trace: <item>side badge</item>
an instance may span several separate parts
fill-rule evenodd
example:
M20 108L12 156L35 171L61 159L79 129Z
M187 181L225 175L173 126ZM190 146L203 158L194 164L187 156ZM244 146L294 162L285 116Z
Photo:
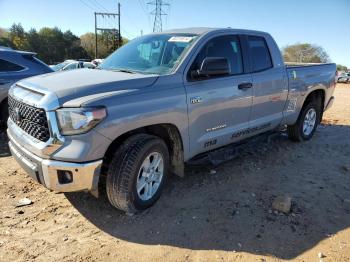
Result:
M296 110L297 104L297 98L290 98L289 101L287 109L288 112L294 112Z
M200 103L202 102L202 98L200 97L194 97L190 99L191 104L195 104Z

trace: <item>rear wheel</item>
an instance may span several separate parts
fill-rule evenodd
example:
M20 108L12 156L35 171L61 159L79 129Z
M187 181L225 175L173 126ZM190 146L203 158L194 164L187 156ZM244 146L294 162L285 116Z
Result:
M293 125L288 126L288 135L291 140L299 142L304 141L311 139L320 121L321 117L321 112L320 108L322 108L317 103L311 102L310 103L303 107L303 108L296 123Z
M126 212L133 213L138 210L143 210L153 205L159 198L169 171L169 154L168 149L164 141L157 137L144 134L135 135L126 140L119 148L114 155L108 169L107 175L106 188L108 198L111 204L117 208Z

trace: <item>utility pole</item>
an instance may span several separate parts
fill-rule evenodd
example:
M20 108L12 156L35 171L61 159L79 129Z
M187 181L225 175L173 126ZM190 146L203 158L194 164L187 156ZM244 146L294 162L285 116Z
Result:
M96 12L94 13L95 17L95 59L97 59L97 49L98 51L97 46L97 17Z
M149 4L147 5L155 6L155 7L150 14L155 16L154 17L153 32L161 32L163 28L162 20L162 16L168 15L163 11L165 11L164 6L170 6L170 4L164 0L154 0L146 4Z
M118 47L122 46L121 45L121 34L120 29L121 27L120 22L121 6L119 2L118 4L118 13L106 13L96 12L94 13L95 19L95 59L98 58L98 31L107 32L108 32L112 33L114 37L113 38L115 39L117 34L118 40ZM112 17L115 19L117 16L118 18L118 29L114 28L99 28L98 26L98 22L97 18L99 17L103 17L102 18L108 17L107 18ZM108 35L107 37L107 42L108 40ZM115 46L115 44L112 45Z
M122 45L121 40L122 42L121 36L121 32L120 28L121 29L120 25L121 19L121 6L119 2L118 3L118 38L119 36L118 41L118 48Z

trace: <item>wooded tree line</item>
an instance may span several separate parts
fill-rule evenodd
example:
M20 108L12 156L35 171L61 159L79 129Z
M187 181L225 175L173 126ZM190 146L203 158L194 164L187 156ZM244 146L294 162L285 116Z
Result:
M58 27L50 28L46 27L42 28L38 31L35 29L30 29L27 33L24 29L21 24L13 24L9 30L0 29L0 46L7 46L16 49L36 52L41 60L49 64L61 62L67 59L93 59L95 56L95 33L87 33L79 37L75 35L70 31L62 32ZM328 54L321 46L304 43L296 43L298 44L289 45L282 48L283 57L286 62L315 63L325 63L331 61ZM98 58L105 58L114 51L117 45L115 36L110 32L106 32L98 35ZM337 70L347 70L346 66L337 65ZM122 44L124 44L129 40L122 38Z
M331 60L327 52L321 46L305 43L298 43L293 45L289 45L283 48L282 51L283 57L285 62L289 62L310 63L327 63L331 62ZM337 70L340 71L347 71L347 67L343 65L337 64Z
M46 27L42 28L38 31L35 29L30 29L27 33L24 29L21 24L13 24L8 31L0 28L0 46L7 46L19 50L32 51L38 53L37 57L48 64L52 64L61 62L67 59L93 59L95 56L95 33L87 33L79 37L73 34L70 30L63 32L57 27L52 28ZM98 34L98 58L105 58L117 48L116 37L110 33L106 32L102 34ZM124 44L128 39L123 39Z

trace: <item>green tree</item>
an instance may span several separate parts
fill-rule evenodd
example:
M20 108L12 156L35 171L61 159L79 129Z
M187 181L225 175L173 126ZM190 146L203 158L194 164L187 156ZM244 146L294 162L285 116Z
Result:
M77 59L85 58L86 59L91 59L91 57L87 52L81 45L81 40L69 30L63 34L63 36L65 43L66 55L65 53L66 58Z
M6 29L0 27L0 38L8 38L9 33L8 32Z
M39 55L39 57L48 63L56 63L62 61L66 58L66 49L65 47L66 43L65 43L62 31L56 27L52 28L45 27L41 29L40 30L38 34L39 34L41 43L42 43L41 48Z
M25 50L23 49L28 49L28 42L26 38L26 34L24 29L20 23L19 24L15 24L15 22L10 28L8 37L11 42L16 49Z
M117 39L116 34L115 36L113 32L103 32L102 34L98 34L97 40L98 48L98 53L97 57L100 58L105 58L117 49ZM93 33L87 33L81 36L80 35L81 42L81 46L86 50L90 57L95 57L95 34ZM124 38L122 38L122 44L128 43L128 39Z
M0 46L15 48L14 47L12 43L9 39L9 33L6 29L2 28L0 28Z
M91 58L95 56L95 34L93 33L87 33L81 36L80 35L81 45Z
M0 27L0 46L7 46L15 49L32 51L37 53L39 58L48 64L61 62L67 59L81 59L79 58L90 59L95 57L95 35L92 33L87 33L81 36L81 38L75 35L69 30L63 33L58 27L51 28L47 27L42 28L38 31L33 28L26 32L20 23L18 24L14 23L8 31ZM98 55L100 58L104 58L113 52L117 47L117 42L115 32L105 32L98 35ZM123 45L129 40L122 38Z
M41 47L42 45L40 37L36 30L32 28L33 29L30 29L26 36L29 47L28 51L33 51L39 53L41 52Z
M325 50L320 46L306 43L296 43L298 44L289 45L283 48L282 51L285 62L289 62L310 63L325 63L330 62L330 60L329 56Z
M11 41L7 38L3 37L0 37L0 46L8 47L12 48L16 48L15 47Z
M337 71L347 71L348 70L347 66L341 65L342 64L337 64L336 69L337 67Z

